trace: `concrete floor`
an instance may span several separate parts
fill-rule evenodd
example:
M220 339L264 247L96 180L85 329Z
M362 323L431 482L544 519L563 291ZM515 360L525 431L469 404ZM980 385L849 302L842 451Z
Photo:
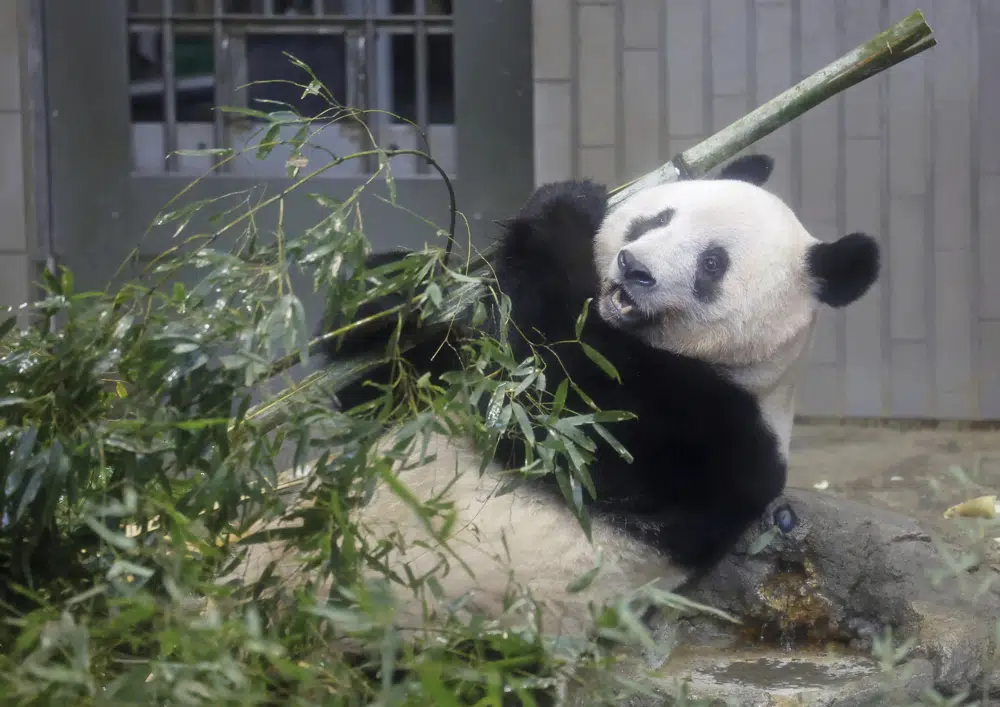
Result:
M1000 494L1000 430L906 429L871 426L808 423L795 426L791 447L789 486L803 488L823 488L832 493L890 508L939 525L945 508L968 498L985 494ZM957 468L969 478L963 481L954 473Z

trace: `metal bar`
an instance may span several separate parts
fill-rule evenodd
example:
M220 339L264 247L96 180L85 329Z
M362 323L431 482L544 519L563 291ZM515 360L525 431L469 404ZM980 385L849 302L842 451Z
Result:
M263 6L263 14L266 16L270 16L274 14L273 0L262 0Z
M344 27L333 24L322 25L297 23L291 22L268 26L262 23L247 24L231 20L223 20L222 24L230 36L245 35L293 35L310 34L319 36L332 35L344 35L354 29L363 31L364 21L342 23ZM197 23L191 22L184 25L184 34L189 35L201 35L212 34L214 22L210 19L201 19ZM377 19L374 23L379 32L388 35L400 34L405 35L412 34L413 30L412 25L383 25ZM429 35L448 35L454 33L450 23L435 25L427 19L425 30ZM129 23L129 29L136 31L151 30L160 31L161 22L134 21Z
M161 37L161 65L163 78L164 138L165 171L170 172L175 171L177 158L173 153L177 150L178 142L177 105L175 66L175 45L174 28L171 18L173 7L173 0L162 0L163 15L160 27Z
M34 213L37 253L50 273L56 274L58 251L52 221L50 179L51 174L48 105L48 87L45 69L45 3L24 2L21 7L27 9L27 63L26 72L29 86L28 103L31 116L31 163Z
M323 16L324 14L323 0L312 0L312 11L314 17L319 18Z
M382 15L366 12L366 16L356 17L348 15L324 16L298 15L268 15L259 13L243 14L223 13L220 18L224 23L254 25L265 24L273 26L289 25L310 26L323 25L362 26L373 23L379 26L403 26L412 27L414 23L421 19L419 15ZM128 23L161 23L168 20L176 25L199 24L210 24L213 20L211 15L188 13L180 13L173 15L150 13L132 13L127 16ZM450 27L454 24L453 17L449 15L426 15L422 19L429 26Z
M221 19L224 11L223 0L213 0L213 22L212 27L213 51L214 103L216 108L213 112L213 148L222 149L229 147L228 132L224 114L217 106L229 105L231 97L229 52L228 41L223 23ZM231 164L218 156L213 159L216 169L222 171L229 171Z
M414 35L415 65L415 114L416 122L426 144L420 145L419 138L416 146L418 150L425 149L430 153L429 136L429 104L427 80L428 74L428 37L425 24L426 10L426 0L415 0L415 9L417 17ZM428 169L428 164L425 160L417 158L416 163L416 173L426 173Z
M378 106L377 63L376 43L377 39L377 27L374 21L375 12L373 6L375 0L364 0L364 38L363 42L364 58L365 91L364 96L365 105L364 122L370 133L373 147L380 145L382 116L371 111L382 106ZM370 155L365 160L368 173L374 173L378 167L378 161L374 155Z

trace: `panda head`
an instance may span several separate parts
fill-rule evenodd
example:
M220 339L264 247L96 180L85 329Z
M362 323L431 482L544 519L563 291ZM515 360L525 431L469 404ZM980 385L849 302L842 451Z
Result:
M757 366L773 362L809 335L819 306L843 307L861 298L876 279L879 271L879 250L874 238L857 232L828 243L814 239L784 202L761 187L770 174L772 162L767 156L753 156L734 161L715 179L680 181L653 187L632 196L606 216L595 239L595 262L601 282L597 303L598 312L610 325L632 332L649 345L723 366Z

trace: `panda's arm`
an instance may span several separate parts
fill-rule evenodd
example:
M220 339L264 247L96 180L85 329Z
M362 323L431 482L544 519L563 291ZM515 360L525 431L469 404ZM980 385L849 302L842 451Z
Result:
M594 240L606 212L608 192L604 186L588 180L571 180L544 185L536 190L515 217L505 223L492 264L499 289L511 300L512 317L523 332L538 331L550 339L558 339L570 332L585 300L597 294L599 280L593 257Z

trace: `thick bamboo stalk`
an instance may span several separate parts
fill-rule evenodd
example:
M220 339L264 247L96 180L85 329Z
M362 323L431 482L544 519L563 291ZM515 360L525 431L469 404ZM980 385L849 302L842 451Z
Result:
M665 165L616 191L608 202L612 207L645 188L681 178L701 176L751 145L833 96L935 45L931 29L921 11L917 10L896 24L846 54L710 137L680 154Z

